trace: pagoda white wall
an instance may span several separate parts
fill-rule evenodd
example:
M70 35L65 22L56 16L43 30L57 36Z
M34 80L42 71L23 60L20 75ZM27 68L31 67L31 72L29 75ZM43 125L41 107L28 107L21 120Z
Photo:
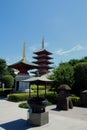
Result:
M20 91L21 92L25 92L28 88L29 90L29 82L25 82L21 81L29 78L31 77L28 75L17 75L15 78L15 90ZM17 82L19 82L19 83L17 87ZM18 90L17 89L18 86Z
M29 89L29 82L21 82L20 80L19 85L19 91L26 91L26 89Z

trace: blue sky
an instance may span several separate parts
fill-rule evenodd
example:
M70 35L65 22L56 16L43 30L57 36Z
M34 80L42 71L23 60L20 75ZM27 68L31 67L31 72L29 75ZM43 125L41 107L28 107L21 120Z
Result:
M44 36L45 42L45 48L49 51L53 52L54 64L54 65L58 65L59 63L68 61L71 59L78 59L82 58L87 55L87 0L0 0L0 58L2 58L6 60L7 64L11 64L16 62L20 60L22 58L23 48L24 41L26 41L26 56L29 61L33 61L32 56L34 56L33 52L37 50L40 50L41 48L42 37Z

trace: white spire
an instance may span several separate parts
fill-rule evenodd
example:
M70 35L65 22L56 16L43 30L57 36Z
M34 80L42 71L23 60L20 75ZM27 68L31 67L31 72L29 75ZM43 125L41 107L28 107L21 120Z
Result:
M44 36L42 39L42 49L44 49Z
M26 58L26 42L24 42L23 54L23 60L27 59Z

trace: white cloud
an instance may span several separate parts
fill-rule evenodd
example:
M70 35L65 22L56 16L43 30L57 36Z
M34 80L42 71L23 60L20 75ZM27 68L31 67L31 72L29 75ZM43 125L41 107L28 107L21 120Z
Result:
M68 50L66 50L60 49L55 52L56 54L60 55L64 55L74 52L87 49L87 47L84 47L80 45L77 45L72 48Z

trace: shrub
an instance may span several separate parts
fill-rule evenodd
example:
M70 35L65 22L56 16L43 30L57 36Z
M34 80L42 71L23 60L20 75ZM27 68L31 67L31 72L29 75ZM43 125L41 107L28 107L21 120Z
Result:
M74 106L80 106L81 104L80 97L73 95L70 96L70 97L72 100Z
M4 95L2 90L1 92L0 90L0 96L3 96Z
M29 97L29 93L17 93L13 94L9 94L7 98L8 98L9 101L13 101L17 102L20 101L24 101L28 99ZM46 95L47 99L51 102L53 103L54 101L55 103L56 95L52 92L47 92ZM35 93L31 93L31 97L36 97L38 95ZM39 96L44 96L44 94L45 93L41 92L40 91Z
M18 93L14 94L9 94L8 99L10 101L18 102L19 101L24 101L28 100L29 96L29 93ZM49 103L49 105L52 104L56 104L57 102L58 96L60 96L56 93L52 92L47 92L46 97L48 99ZM76 95L71 95L70 97L72 100L74 106L80 106L81 105L80 102L80 97L74 96ZM31 93L31 97L35 97L36 95L36 93ZM41 96L43 96L43 93L38 94ZM23 106L25 105L24 103Z
M4 92L2 88L1 87L0 92L0 96L6 96L12 92L12 88L4 88Z
M53 104L55 104L56 103L58 98L58 94L56 93L50 92L48 93L47 93L46 97L50 103L51 102Z
M27 93L18 93L16 94L11 94L7 97L9 101L15 101L13 102L23 101L27 100L29 98L29 94Z
M38 85L31 85L31 89L33 90L37 90L37 86ZM38 86L39 88L39 90L44 90L45 88L45 86L41 85ZM46 88L49 88L49 86L46 86Z

